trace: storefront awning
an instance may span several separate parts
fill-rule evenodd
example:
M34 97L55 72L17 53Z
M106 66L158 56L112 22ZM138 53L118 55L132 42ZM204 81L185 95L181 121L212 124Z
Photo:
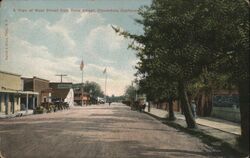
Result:
M0 93L7 93L20 94L28 94L35 95L39 95L39 93L38 92L28 91L18 91L10 90L6 90L0 89Z

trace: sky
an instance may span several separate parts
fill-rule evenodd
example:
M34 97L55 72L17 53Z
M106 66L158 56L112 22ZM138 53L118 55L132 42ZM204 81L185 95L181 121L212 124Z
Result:
M107 95L122 95L127 87L134 79L135 67L137 60L134 50L127 49L128 45L131 41L115 33L111 26L115 26L132 33L143 34L142 26L136 23L133 19L140 18L137 13L137 9L144 5L150 5L151 0L4 0L1 2L0 15L0 70L19 74L25 77L31 77L35 76L55 82L59 82L60 78L55 74L68 74L63 79L64 82L70 82L77 83L81 82L81 76L80 65L82 58L84 62L83 77L83 81L93 81L99 83L104 92L105 80L105 76L102 71L107 67L107 73L108 77L107 84Z

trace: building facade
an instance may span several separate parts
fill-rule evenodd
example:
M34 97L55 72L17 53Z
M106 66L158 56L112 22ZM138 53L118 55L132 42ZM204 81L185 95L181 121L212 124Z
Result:
M235 90L215 90L213 91L211 103L212 103L212 110L211 114L212 116L234 122L238 122L239 123L241 118L240 114L239 99L239 93L237 89L233 89Z
M13 114L18 111L20 111L20 98L18 94L18 91L21 91L21 82L20 75L7 72L0 71L0 109L0 113L7 114Z
M0 71L0 114L8 115L17 113L18 112L22 110L27 110L28 112L28 100L30 97L34 99L36 96L37 98L38 93L34 93L27 91L23 91L23 86L21 78L21 75L16 74L8 72ZM25 97L25 102L22 102L20 98ZM21 105L25 105L23 107L23 109Z
M44 102L51 102L51 93L52 91L50 87L49 86L49 80L44 79L40 78L34 76L33 78L22 78L23 82L23 87L24 91L30 91L39 93L39 96L37 98L37 105L34 106L37 106Z
M51 89L52 90L51 97L52 102L59 101L63 102L69 92L72 87L73 84L70 82L52 82L48 84L50 85L49 86Z
M83 92L75 90L74 93L74 102L78 104L76 105L83 105L81 104L85 105L89 105L90 103L91 98L89 93L85 92L81 93Z

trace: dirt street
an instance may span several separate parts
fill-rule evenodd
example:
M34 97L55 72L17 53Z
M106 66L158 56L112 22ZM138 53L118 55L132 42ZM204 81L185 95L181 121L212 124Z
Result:
M121 104L112 104L111 106L105 105L94 105L86 107L77 107L67 110L54 113L28 116L24 117L0 120L0 152L4 158L32 158L39 157L44 158L48 157L53 158L149 158L172 157L223 157L221 152L214 149L201 142L201 140L185 133L163 124L157 120L145 114L130 110L130 108Z

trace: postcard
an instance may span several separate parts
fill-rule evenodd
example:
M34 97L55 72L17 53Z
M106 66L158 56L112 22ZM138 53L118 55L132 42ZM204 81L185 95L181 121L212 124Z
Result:
M175 0L0 0L0 158L52 158L131 158L176 157L244 157L249 156L249 141L245 141L249 136L249 112L243 111L245 103L240 102L245 93L241 93L237 78L231 79L236 69L240 66L239 73L249 75L240 63L250 64L245 58L234 54L239 50L250 50L244 43L249 43L249 28L249 24L246 20L249 1L240 2Z

